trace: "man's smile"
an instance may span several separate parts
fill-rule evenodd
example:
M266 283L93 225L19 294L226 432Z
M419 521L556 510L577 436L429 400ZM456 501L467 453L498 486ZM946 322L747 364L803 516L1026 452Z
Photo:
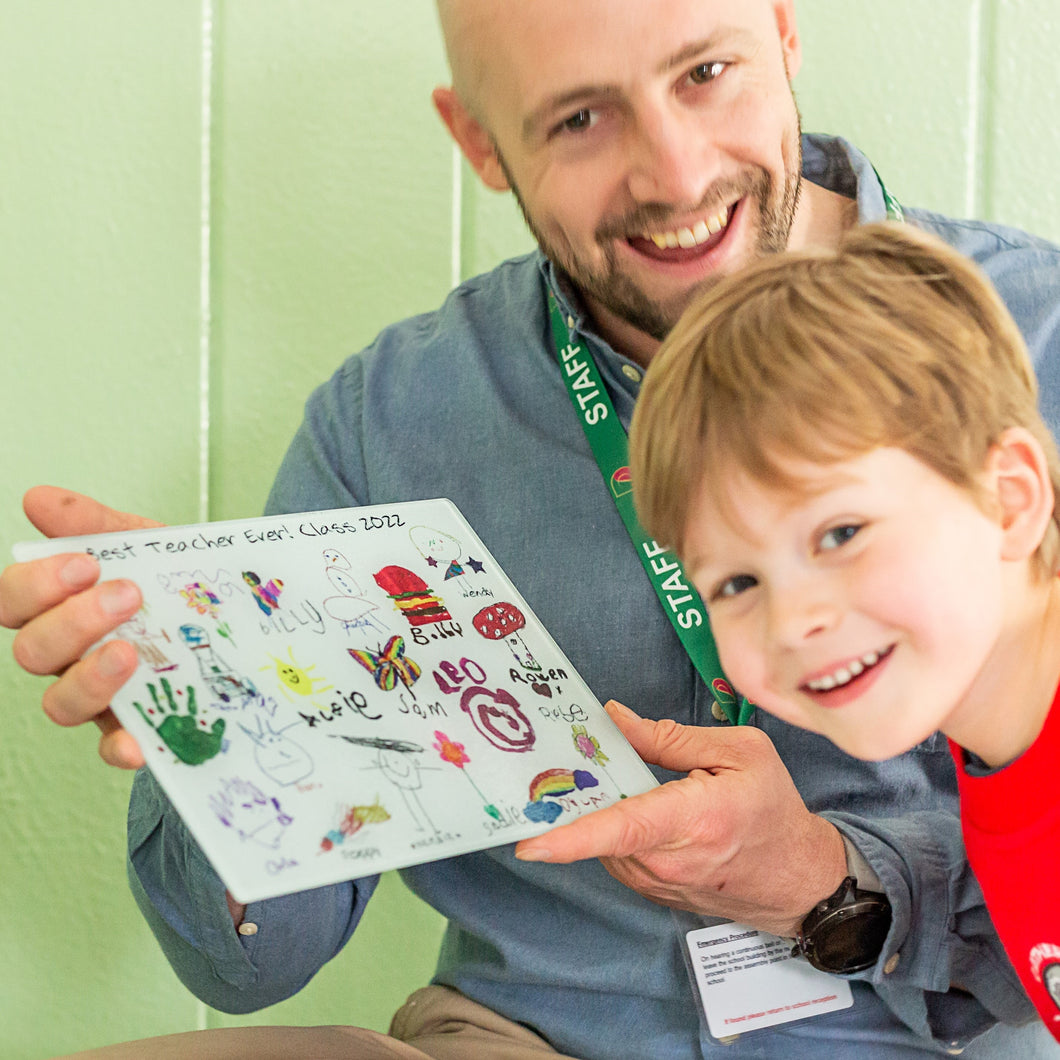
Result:
M691 223L668 229L651 230L628 238L628 243L638 252L659 261L677 263L702 256L715 248L724 238L738 203L733 203L701 217Z

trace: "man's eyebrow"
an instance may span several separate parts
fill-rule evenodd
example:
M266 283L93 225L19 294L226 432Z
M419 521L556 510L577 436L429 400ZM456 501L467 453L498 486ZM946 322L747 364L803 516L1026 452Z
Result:
M621 98L623 90L616 84L584 83L547 97L526 116L522 123L522 138L530 141L540 134L541 126L548 123L551 117L579 104L594 101L606 102ZM744 50L757 47L758 41L753 33L740 27L721 27L706 37L688 43L664 59L655 70L659 74L664 74L689 62L697 57L735 47Z
M547 124L553 116L588 100L599 101L606 101L620 98L622 93L618 86L587 83L547 97L523 119L522 134L524 140L533 140L540 132L541 126Z
M690 42L664 60L657 68L657 72L662 74L681 66L700 56L721 52L717 59L723 59L725 50L736 47L742 51L757 50L759 41L755 34L749 30L739 27L720 27L707 37Z

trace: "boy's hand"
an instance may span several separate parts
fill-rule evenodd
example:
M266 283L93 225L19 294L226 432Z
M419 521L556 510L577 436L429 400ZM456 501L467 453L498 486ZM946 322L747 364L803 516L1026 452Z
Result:
M776 935L792 936L814 904L834 892L846 874L845 848L839 831L826 820L808 811L768 736L754 727L705 728L645 720L618 703L607 704L609 714L644 760L688 775L649 792L636 795L517 845L515 854L522 859L565 863L597 856L616 879L654 902L703 915L725 917Z
M66 554L8 566L0 575L0 625L19 630L12 647L16 662L31 674L60 676L45 690L41 703L46 714L59 725L72 726L95 720L102 732L98 751L106 763L125 768L138 768L144 761L137 745L109 710L110 699L137 668L137 656L132 644L114 640L85 655L89 648L135 614L142 602L139 590L131 581L119 580L97 584L100 572L98 562L84 554ZM111 509L84 495L42 485L31 490L24 496L24 509L31 522L49 538L160 526L155 521Z

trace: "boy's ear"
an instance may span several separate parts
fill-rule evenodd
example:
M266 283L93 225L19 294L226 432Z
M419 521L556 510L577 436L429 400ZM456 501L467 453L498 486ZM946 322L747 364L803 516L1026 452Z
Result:
M431 95L434 106L456 142L476 173L486 186L497 191L510 191L510 185L504 172L492 138L487 131L468 111L452 88L437 87Z
M994 491L998 503L1002 532L1002 559L1017 561L1032 557L1045 537L1054 509L1054 495L1047 460L1040 444L1030 431L1019 427L1006 429L991 448L987 461L987 481Z

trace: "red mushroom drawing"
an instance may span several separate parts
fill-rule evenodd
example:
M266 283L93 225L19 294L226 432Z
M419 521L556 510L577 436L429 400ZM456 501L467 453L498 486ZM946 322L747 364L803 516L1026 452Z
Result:
M526 670L540 671L543 667L536 660L519 633L526 625L525 617L519 608L509 602L499 602L481 609L474 617L472 621L475 628L487 640L504 640L518 663Z

